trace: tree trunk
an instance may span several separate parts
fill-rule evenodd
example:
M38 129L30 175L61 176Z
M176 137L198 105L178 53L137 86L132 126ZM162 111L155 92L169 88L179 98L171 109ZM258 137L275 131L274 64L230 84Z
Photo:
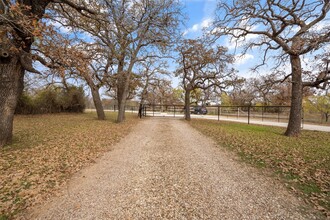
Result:
M118 109L118 111L117 122L120 123L124 121L125 119L125 108L126 104L127 90L126 90L124 85L120 84L116 87L118 88L117 91Z
M0 147L11 142L12 138L14 114L18 99L24 88L24 75L25 71L21 63L19 56L11 51L0 58ZM15 34L11 33L9 39L7 34L1 36L2 45L0 45L1 48L5 48L14 46L17 49L24 49L25 53L30 53L30 48L33 41L33 37L31 33L23 32L14 21L20 16L13 15L14 17L11 26L15 27ZM20 3L31 8L31 10L24 10L23 13L30 16L30 14L36 16L37 20L41 19L50 0L35 0L31 1L23 1ZM0 27L6 30L6 21L5 24ZM6 19L7 15L4 15L4 19ZM20 48L23 46L24 44L24 48ZM3 60L4 56L6 60ZM24 38L25 40L19 39Z
M91 91L93 99L94 105L96 109L98 120L105 120L105 115L101 99L99 93L99 88L95 86L91 86Z
M161 112L162 112L166 111L164 109L164 104L161 96L160 99Z
M190 90L186 90L185 93L185 120L191 121L189 120L191 120L190 111L190 92L191 92Z
M125 109L127 96L128 92L130 76L129 73L121 71L121 74L118 80L117 89L118 110L117 123L120 123L124 121L125 119Z
M93 101L94 105L96 109L98 120L105 120L105 115L103 107L99 93L99 88L101 88L94 83L92 78L90 74L87 74L83 76L91 90Z
M145 101L146 97L147 99L147 94L148 94L147 90L149 86L149 77L150 77L148 74L143 88L143 89L141 93L141 97L140 104L141 104L143 105Z
M291 55L290 58L291 65L292 71L292 86L291 103L291 107L290 112L289 121L287 129L285 133L286 136L299 136L301 131L302 109L302 93L303 89L302 80L302 73L300 57L297 55Z
M13 124L14 114L17 103L18 98L21 93L23 89L24 70L22 67L18 57L12 57L8 63L1 63L0 68L0 147L11 142L13 134L12 135L13 129Z

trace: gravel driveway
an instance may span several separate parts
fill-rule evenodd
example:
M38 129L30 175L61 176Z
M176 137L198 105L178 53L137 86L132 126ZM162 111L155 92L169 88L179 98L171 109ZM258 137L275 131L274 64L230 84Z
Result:
M92 166L84 170L74 177L62 194L34 212L28 219L150 219L314 219L312 215L302 214L301 210L304 204L292 195L277 181L263 175L257 170L239 162L232 155L217 147L215 143L192 128L182 120L172 119L152 118L141 121L128 136L115 146L113 151L108 152Z

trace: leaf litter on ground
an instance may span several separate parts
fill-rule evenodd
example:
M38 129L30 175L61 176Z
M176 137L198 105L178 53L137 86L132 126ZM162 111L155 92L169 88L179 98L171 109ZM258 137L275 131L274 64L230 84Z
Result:
M190 124L205 135L209 136L216 141L219 145L227 148L237 153L241 159L256 166L261 168L265 167L270 169L281 178L290 189L297 193L314 206L317 210L322 211L328 218L330 215L330 134L326 132L310 131L302 131L301 137L288 137L284 136L285 129L277 127L243 124L230 122L203 120L192 120Z
M107 120L103 121L96 120L96 113L85 113L83 114L53 114L29 116L16 116L14 122L14 139L12 144L1 149L0 156L0 219L11 219L28 208L41 203L51 197L55 195L62 185L65 184L72 175L86 166L92 163L105 152L111 150L114 144L124 137L136 123L137 117L134 115L127 114L127 120L122 124L115 123L116 114L112 113L107 113Z

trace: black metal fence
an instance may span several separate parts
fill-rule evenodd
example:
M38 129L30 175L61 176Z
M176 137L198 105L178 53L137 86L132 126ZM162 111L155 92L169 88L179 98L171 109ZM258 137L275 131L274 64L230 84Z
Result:
M290 106L207 106L207 116L214 117L219 120L226 118L231 119L246 119L249 124L252 119L254 120L283 122L287 122L289 117ZM146 116L161 116L183 117L184 113L184 105L144 105L144 111ZM192 109L197 106L191 106Z
M207 112L207 116L210 118L219 120L232 119L243 120L250 124L250 120L269 121L287 123L289 118L290 106L206 106ZM184 117L184 105L144 105L142 111L143 116L162 117ZM326 124L330 124L330 122L325 122L324 117L320 114L303 112L303 123ZM139 106L126 106L126 112L129 112L138 114ZM111 106L106 106L105 110L112 111L118 111L118 107L116 104ZM192 113L192 118L196 115ZM197 106L191 106L192 109Z
M126 112L130 112L133 113L138 112L139 108L139 106L125 106L125 110ZM118 111L118 105L113 105L109 106L105 106L104 109L104 110L113 111L115 112Z

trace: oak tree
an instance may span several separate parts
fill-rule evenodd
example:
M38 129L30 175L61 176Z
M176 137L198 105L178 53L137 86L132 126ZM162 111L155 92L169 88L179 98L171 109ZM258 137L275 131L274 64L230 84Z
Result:
M116 91L116 96L119 107L117 121L122 122L125 117L125 106L129 91L132 76L137 63L145 60L149 57L157 57L159 53L165 52L175 39L178 31L177 27L180 21L180 10L178 2L174 0L159 1L137 0L103 0L98 2L102 12L101 16L96 19L93 17L82 17L77 14L69 13L66 8L61 8L63 17L62 22L67 26L73 27L89 34L95 43L109 51L113 64L114 73L112 79L112 85L116 87L112 90Z
M231 55L227 54L227 49L221 46L217 46L214 48L204 40L198 39L196 40L188 39L183 41L177 48L179 58L178 67L175 74L181 79L181 83L185 91L185 119L190 121L190 96L192 91L196 89L206 89L212 87L217 87L223 89L230 85L232 83L235 76L235 71L232 69L228 69L228 64L232 63L234 59Z
M139 84L140 90L139 95L140 99L140 103L141 105L145 104L150 101L150 96L156 95L157 91L161 91L166 84L168 84L163 81L164 76L169 75L169 73L167 70L168 67L167 62L161 60L157 58L157 59L153 58L149 58L144 61L140 61L138 69L139 75L139 79L140 83ZM154 100L150 103L155 104Z
M37 41L42 37L42 29L47 25L41 22L47 8L50 4L65 4L82 14L95 13L89 9L86 1L52 0L1 0L0 3L0 146L3 146L11 141L12 137L14 110L15 111L18 98L23 89L23 83L25 71L40 73L32 65L33 60L37 60L42 61L37 53L32 55L31 50L32 44Z
M328 19L330 4L330 0L316 0L312 1L306 0L280 1L282 0L233 0L231 1L222 1L218 4L217 17L214 24L215 28L212 33L218 36L231 36L231 39L239 45L243 44L243 54L255 47L259 47L263 54L263 59L261 65L268 61L269 56L273 56L276 60L275 64L277 68L287 61L291 64L291 71L286 75L291 78L292 92L290 116L288 126L285 134L288 136L296 136L300 134L302 113L302 92L304 86L320 87L320 85L329 81L330 77L329 72L325 72L316 75L308 81L304 81L304 72L302 68L302 55L320 52L322 48L330 42L330 24Z

